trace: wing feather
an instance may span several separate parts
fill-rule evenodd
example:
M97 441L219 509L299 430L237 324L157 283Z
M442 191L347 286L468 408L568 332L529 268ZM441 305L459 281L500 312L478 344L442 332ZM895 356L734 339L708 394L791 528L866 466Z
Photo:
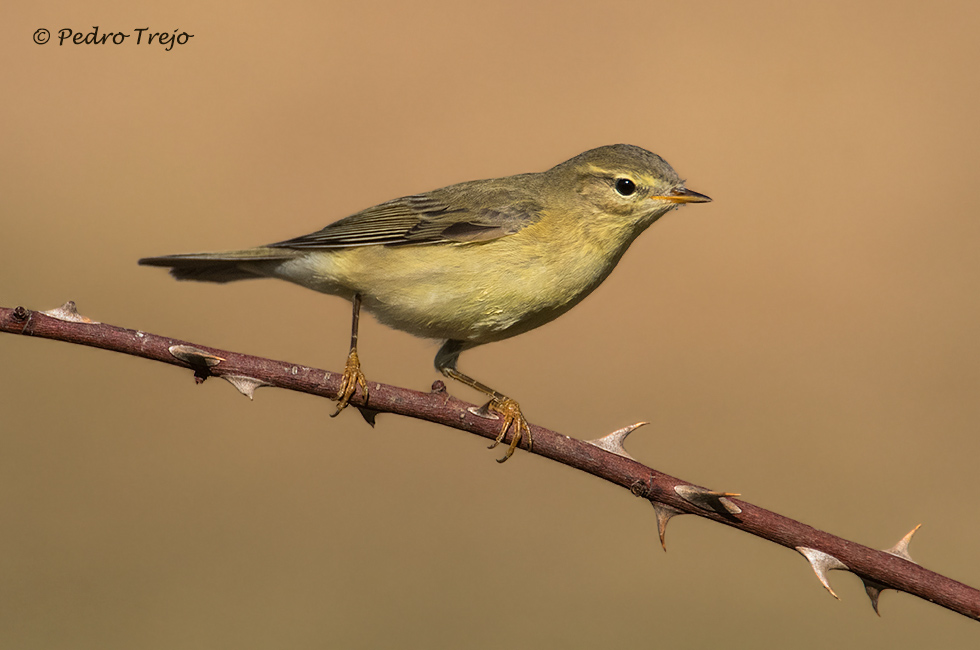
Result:
M407 196L380 204L335 222L317 232L269 245L273 248L324 249L379 245L395 246L486 241L513 234L540 218L541 207L536 201L526 198L529 193L519 184L513 184L515 177L465 183L422 194Z

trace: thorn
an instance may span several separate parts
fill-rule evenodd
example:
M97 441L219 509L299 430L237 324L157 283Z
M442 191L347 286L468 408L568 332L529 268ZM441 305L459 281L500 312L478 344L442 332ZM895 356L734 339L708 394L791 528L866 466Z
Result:
M223 358L213 355L192 346L182 345L176 345L168 348L171 354L176 358L188 364L194 372L195 384L201 384L211 375L210 368L225 360Z
M875 612L879 617L881 616L878 605L881 592L888 588L876 582L862 578L866 592L872 603L873 608Z
M467 411L476 416L485 419L494 420L498 420L500 419L497 414L490 410L491 401L479 407L471 407L467 408Z
M819 550L802 546L794 548L808 560L819 580L835 599L840 600L840 599L830 586L827 575L828 570L849 570L848 567L835 557Z
M192 366L209 368L217 365L226 359L208 353L192 346L182 345L176 345L168 348L171 354L178 359Z
M69 300L63 305L55 309L40 312L50 317L60 320L70 322L94 324L99 323L79 314L77 310L75 302Z
M892 547L888 549L883 549L884 552L916 564L908 552L908 548L912 538L922 524L919 524L908 533ZM871 601L876 614L880 616L879 605L879 598L881 593L885 590L890 588L880 583L868 579L862 578L866 592Z
M221 378L226 380L230 383L241 393L246 396L251 400L254 399L254 392L257 388L272 385L258 379L250 377L237 375L220 375Z
M635 460L625 449L623 443L628 435L638 428L649 424L649 422L637 422L637 423L621 428L600 438L585 441L587 443L614 454L633 460Z
M367 407L359 406L355 405L364 420L373 428L376 424L376 417L381 412Z
M889 549L884 549L885 552L916 564L912 559L908 551L908 548L913 536L921 526L922 524L916 526L897 543Z
M667 524L672 517L681 514L687 514L682 511L662 503L650 501L655 511L657 520L659 537L663 549L666 553L665 534Z
M741 509L727 498L741 495L737 493L719 492L691 485L678 485L673 489L677 494L690 503L702 509L722 514L735 515L741 513Z

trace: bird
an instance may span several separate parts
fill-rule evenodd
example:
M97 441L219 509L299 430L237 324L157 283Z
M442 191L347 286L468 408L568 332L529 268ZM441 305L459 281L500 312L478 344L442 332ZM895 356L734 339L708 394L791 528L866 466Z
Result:
M662 157L636 145L616 144L590 149L545 171L464 182L388 201L338 220L313 233L250 249L145 257L138 264L168 268L175 279L220 283L259 278L276 278L352 301L352 338L333 417L341 413L360 387L365 406L370 396L356 348L361 306L384 325L425 338L443 341L433 363L442 374L490 397L481 411L486 417L503 420L492 449L512 430L510 445L499 463L511 458L523 437L531 450L531 430L517 401L461 372L457 367L462 351L522 334L556 319L583 300L607 278L633 241L664 214L685 204L711 202L708 196L692 191Z

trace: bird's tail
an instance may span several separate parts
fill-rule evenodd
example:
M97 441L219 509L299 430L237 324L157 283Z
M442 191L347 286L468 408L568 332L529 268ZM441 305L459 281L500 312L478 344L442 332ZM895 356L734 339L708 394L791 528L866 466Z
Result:
M140 265L168 267L172 276L179 280L187 280L222 283L253 278L268 277L280 263L292 259L298 255L298 251L287 249L260 247L244 250L209 253L184 254L144 258L137 261Z

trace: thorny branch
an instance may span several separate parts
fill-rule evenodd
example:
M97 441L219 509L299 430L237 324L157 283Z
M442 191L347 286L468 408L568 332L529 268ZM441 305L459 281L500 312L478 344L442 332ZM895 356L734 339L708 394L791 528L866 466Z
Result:
M980 621L980 591L919 566L908 556L908 545L915 529L892 548L882 552L851 542L735 498L734 494L708 490L662 473L632 460L621 444L638 423L593 441L580 441L532 424L533 453L608 480L653 503L662 542L667 521L677 514L693 514L721 523L796 550L805 556L825 587L836 597L826 577L830 569L849 570L862 579L876 612L880 592L886 588L903 591ZM0 332L60 340L115 351L192 369L199 382L213 375L227 380L249 397L259 386L274 386L334 399L340 387L341 374L289 363L211 348L92 321L79 315L71 302L56 310L39 313L22 308L0 308ZM361 390L350 401L371 421L375 413L392 413L422 419L492 439L496 437L500 426L473 406L449 396L441 382L434 383L432 392L426 393L371 382L369 408L365 408Z

